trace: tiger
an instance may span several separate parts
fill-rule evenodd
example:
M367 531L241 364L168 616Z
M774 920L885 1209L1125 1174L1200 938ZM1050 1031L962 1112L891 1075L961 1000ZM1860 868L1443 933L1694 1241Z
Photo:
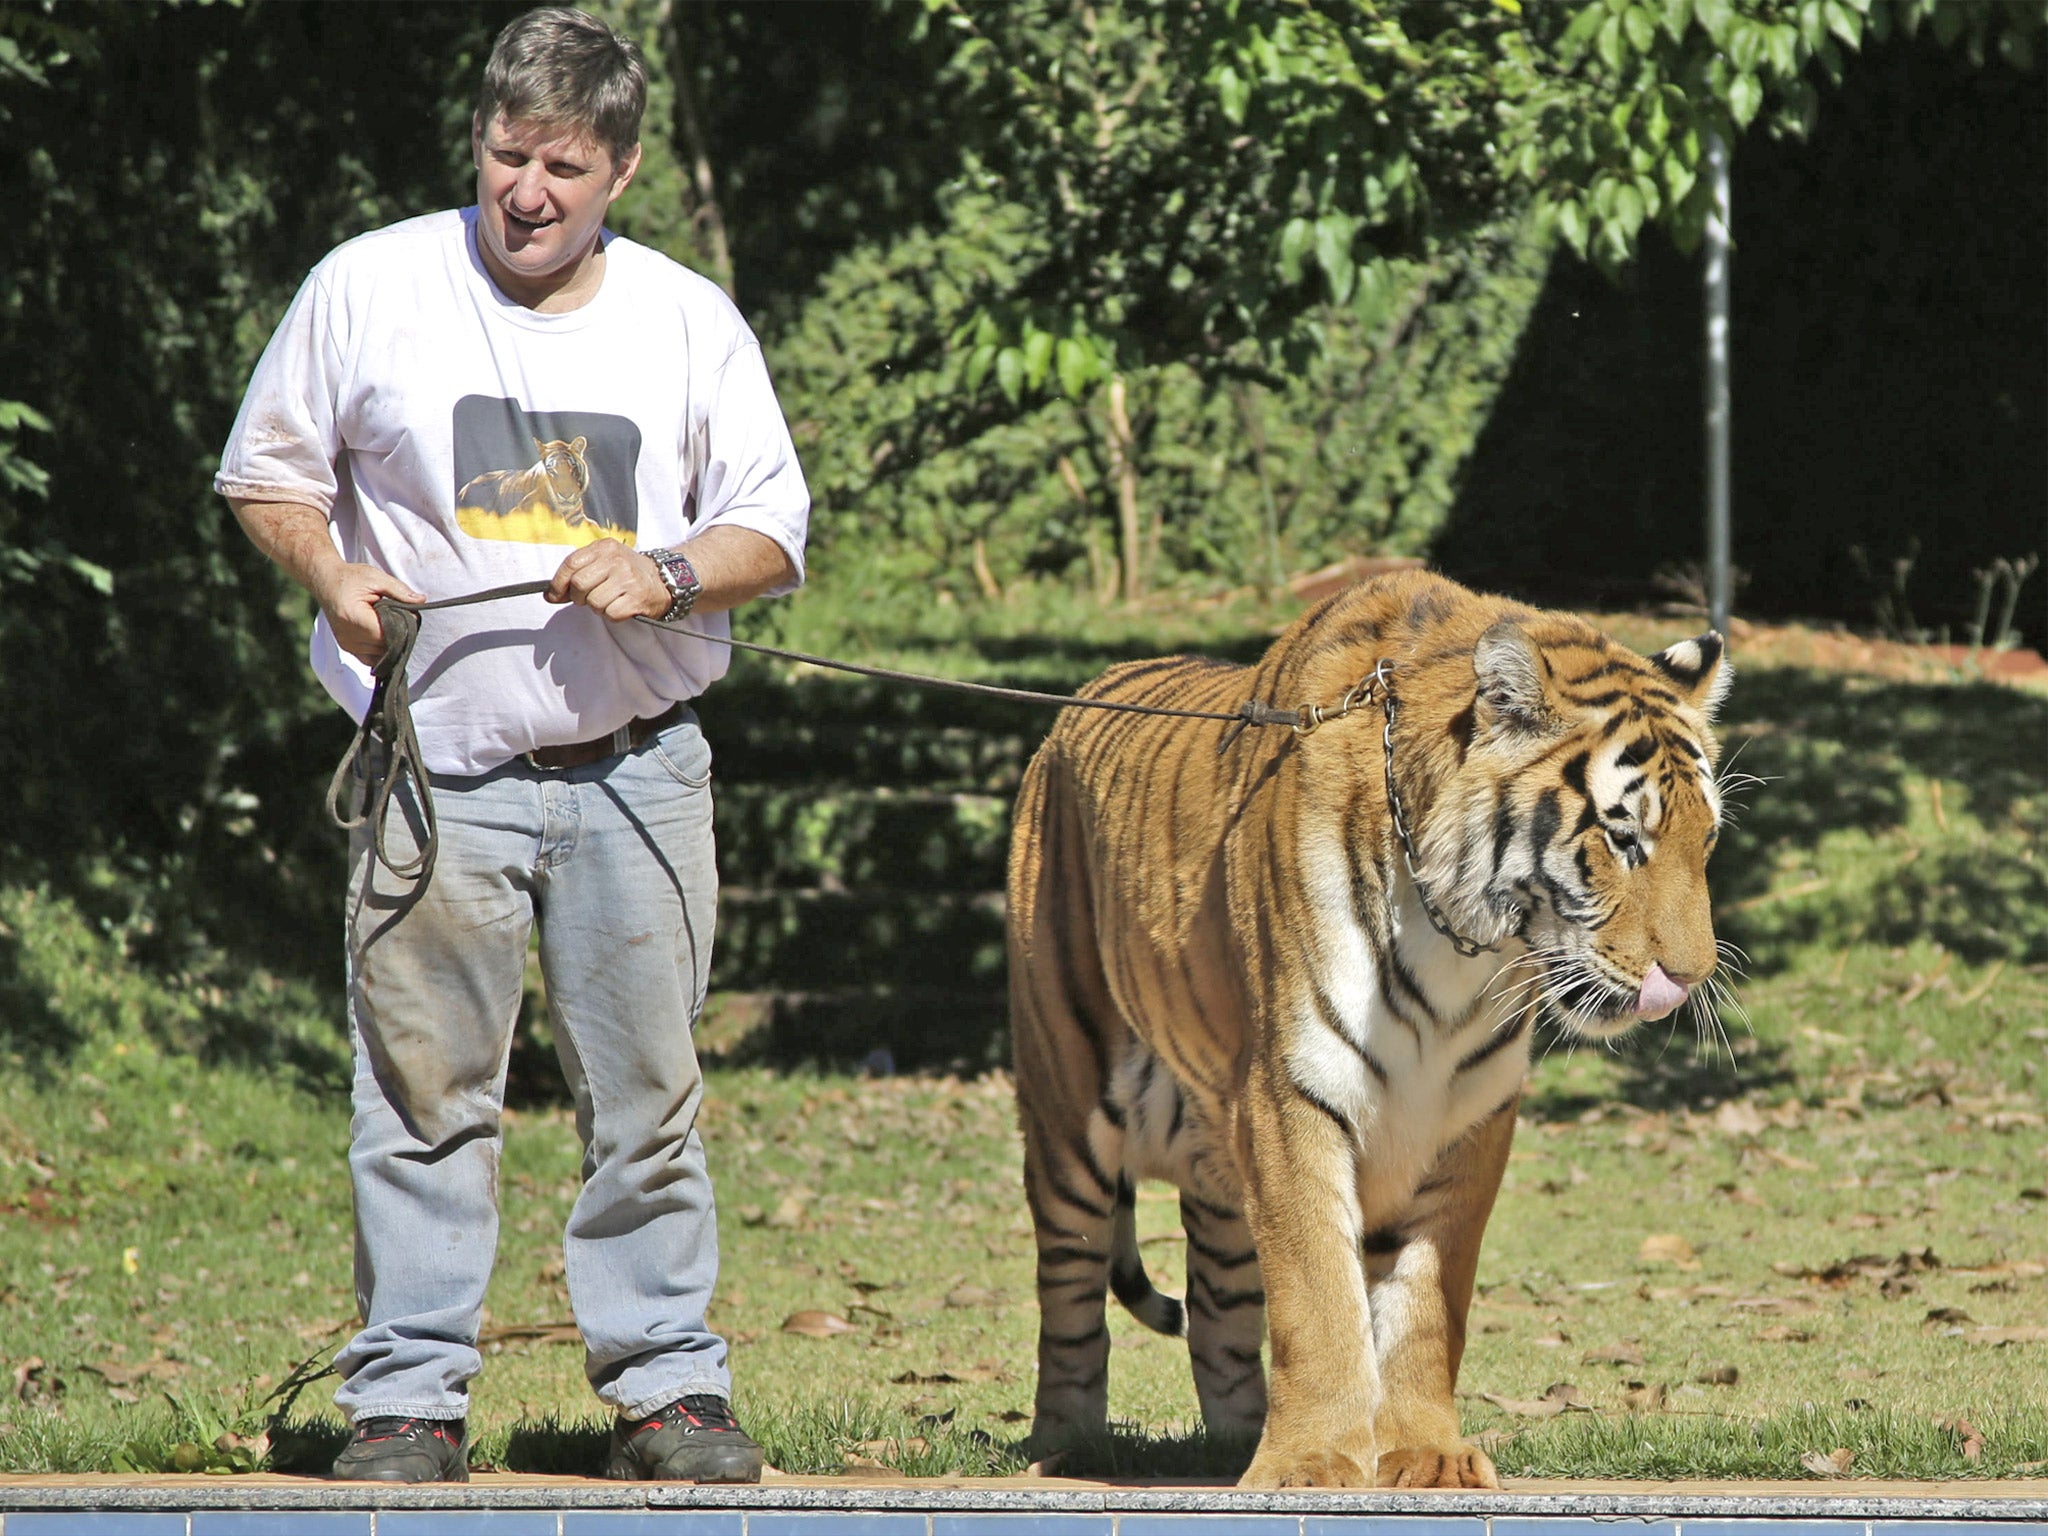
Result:
M606 526L588 514L585 500L591 481L586 436L567 441L530 439L540 456L535 463L520 471L492 470L475 476L460 488L456 500L458 526L478 537L549 543L586 543L608 535L632 544L632 534Z
M1318 705L1291 729L1251 729L1080 708L1063 710L1022 776L1006 880L1014 1074L1041 1309L1031 1454L1053 1456L1106 1430L1109 1292L1154 1330L1186 1337L1202 1420L1211 1434L1257 1439L1241 1487L1499 1487L1492 1459L1462 1439L1454 1399L1479 1251L1510 1148L1538 1010L1547 1003L1565 1035L1601 1040L1670 1013L1712 977L1718 962L1705 870L1722 818L1713 719L1733 675L1716 631L1639 657L1575 615L1531 608L1417 569L1362 583L1312 606L1250 667L1190 656L1121 663L1082 690L1083 698L1227 715L1248 699ZM1156 1292L1138 1253L1135 1182L1149 1177L1177 1185L1188 1260L1185 1302Z

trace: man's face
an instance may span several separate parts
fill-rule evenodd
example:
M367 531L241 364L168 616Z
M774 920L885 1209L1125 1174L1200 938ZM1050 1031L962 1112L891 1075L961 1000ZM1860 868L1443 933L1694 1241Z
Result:
M524 121L510 121L500 112L491 124L473 123L473 157L478 171L479 239L488 268L509 297L526 304L550 295L578 276L612 202L627 189L640 159L638 147L616 165L607 151L589 139Z

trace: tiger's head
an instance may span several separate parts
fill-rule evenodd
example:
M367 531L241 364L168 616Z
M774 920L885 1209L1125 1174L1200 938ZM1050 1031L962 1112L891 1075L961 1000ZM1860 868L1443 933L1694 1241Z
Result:
M555 511L571 523L583 521L584 498L590 483L590 471L586 455L587 437L579 436L570 441L530 439L540 454L536 467L544 481L549 500Z
M1424 876L1444 896L1443 910L1473 925L1464 931L1500 941L1518 935L1529 947L1508 974L1542 993L1571 1031L1603 1039L1672 1012L1716 970L1717 956L1705 869L1722 819L1711 719L1732 678L1721 636L1711 631L1643 659L1573 618L1526 612L1485 628L1472 652L1466 709L1446 722L1465 747L1437 794L1422 844Z

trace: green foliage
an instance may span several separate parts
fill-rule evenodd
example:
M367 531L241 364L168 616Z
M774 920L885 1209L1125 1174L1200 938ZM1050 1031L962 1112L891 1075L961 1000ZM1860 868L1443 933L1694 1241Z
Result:
M991 342L964 351L946 342L958 328L998 329L976 303L1014 278L1040 254L1028 210L973 195L952 206L945 228L844 258L770 351L813 492L816 583L875 595L937 589L971 601L1037 578L1081 576L1098 593L1115 587L1110 549L1117 504L1111 426L1100 400L1031 390L1032 366L1060 367L1058 350L1024 367L1019 405L984 383L997 350ZM1433 263L1382 262L1391 294L1372 330L1353 309L1324 306L1303 321L1318 341L1299 374L1210 378L1189 364L1166 364L1129 374L1129 410L1147 540L1163 568L1203 583L1260 583L1360 548L1418 552L1451 506L1459 468L1477 435L1548 265L1545 248L1521 226L1509 222L1483 230Z
M14 239L0 267L0 379L34 410L0 417L1 647L21 660L0 677L0 702L19 726L0 749L0 771L22 787L26 812L9 832L9 865L20 876L87 886L93 869L121 871L172 970L201 925L279 936L278 959L314 931L299 893L328 886L333 845L312 829L319 761L337 751L333 713L299 664L308 606L250 546L208 483L256 352L307 269L331 245L366 228L460 199L465 185L467 101L447 97L448 61L477 53L510 5L475 12L406 7L353 12L259 3L242 6L135 5L54 11L9 6L0 35L39 43L35 71L0 72L0 119L16 145ZM34 430L33 469L17 448L22 430Z

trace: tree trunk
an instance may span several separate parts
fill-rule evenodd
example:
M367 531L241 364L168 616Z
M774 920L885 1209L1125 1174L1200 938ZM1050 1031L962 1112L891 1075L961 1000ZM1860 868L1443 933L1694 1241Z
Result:
M1144 532L1140 513L1133 436L1127 408L1126 380L1120 372L1111 377L1106 395L1107 441L1111 471L1117 494L1124 597L1127 602L1136 602L1144 596Z
M736 281L727 233L717 195L708 145L697 114L689 64L679 27L671 31L673 0L661 0L658 12L659 35L669 44L670 75L675 95L675 124L684 143L694 201L690 222L699 230L707 249L713 277L729 298L736 298Z

